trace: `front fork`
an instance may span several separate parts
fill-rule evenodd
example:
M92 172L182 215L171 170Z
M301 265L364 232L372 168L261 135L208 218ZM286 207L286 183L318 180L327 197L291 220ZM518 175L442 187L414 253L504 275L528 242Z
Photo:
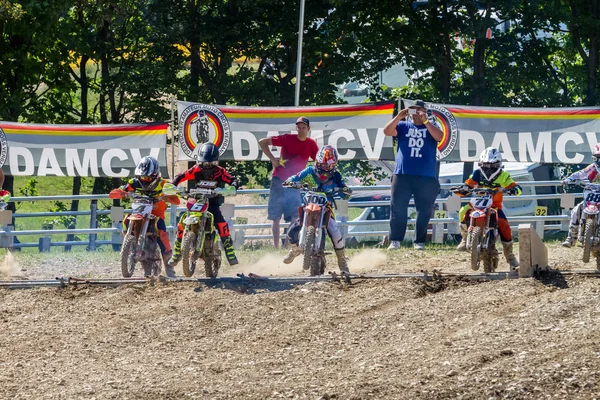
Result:
M214 230L214 216L208 212L204 212L201 216L186 215L184 218L184 234L188 231L194 231L193 225L199 226L196 231L197 235L196 250L201 256L204 249L205 239L207 234L211 234ZM196 222L191 222L185 223L186 219L192 217L198 218Z
M578 238L579 242L583 243L585 235L585 228L587 224L586 223L588 219L597 219L598 214L596 213L589 213L584 210L586 209L582 210L580 226L579 227L579 233ZM593 241L596 243L597 239ZM597 222L593 225L597 225ZM595 237L598 235L594 235Z
M476 217L472 217L473 211L471 212L469 230L469 234L474 227L478 226L482 228L482 239L480 243L481 250L487 249L489 245L489 231L497 228L490 228L490 221L492 215L497 213L491 209L488 209L485 216ZM471 250L471 237L470 233L467 237L466 243L467 249ZM496 225L497 223L497 215L496 216Z
M136 255L137 259L142 258L145 250L146 236L148 229L150 221L155 219L149 218L145 218L141 223L141 230L135 229L136 226L140 224L140 220L138 219L133 220L129 219L126 235L132 235L136 236L140 240L138 248L138 252Z
M320 211L312 211L304 210L304 214L302 223L302 227L300 233L299 246L303 248L305 244L305 236L306 230L308 226L315 226L316 230L315 245L320 248L320 244L322 239L323 233L323 215L327 209L321 206Z

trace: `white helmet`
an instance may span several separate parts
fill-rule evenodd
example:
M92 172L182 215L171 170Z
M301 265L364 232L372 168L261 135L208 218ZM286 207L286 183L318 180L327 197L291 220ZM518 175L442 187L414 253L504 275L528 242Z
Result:
M488 181L492 182L500 173L502 169L502 156L498 149L492 147L488 147L482 152L480 156L478 165L480 168L484 178Z

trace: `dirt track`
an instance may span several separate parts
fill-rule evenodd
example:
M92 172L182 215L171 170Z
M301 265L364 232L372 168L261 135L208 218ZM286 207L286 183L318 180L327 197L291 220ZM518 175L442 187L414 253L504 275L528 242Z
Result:
M356 281L352 286L330 283L310 284L283 291L258 290L257 294L242 294L230 287L217 289L190 284L105 288L51 289L0 291L0 398L40 398L239 399L243 398L432 399L533 398L592 399L600 393L600 279L576 277L566 281L559 278L544 283L531 279L476 283L449 279L442 285L426 284L419 280ZM441 268L448 271L466 271L466 256L445 249L420 252L405 249L393 254L370 252L356 255L351 265L355 272L414 272L424 268ZM19 267L28 278L73 274L74 267L80 275L109 275L116 266L108 255L85 265L55 254L54 259ZM550 251L551 264L562 269L583 268L576 260L579 249L564 250L555 245ZM255 269L266 263L278 264L279 257L265 256L239 269ZM286 272L280 265L272 265L271 271Z

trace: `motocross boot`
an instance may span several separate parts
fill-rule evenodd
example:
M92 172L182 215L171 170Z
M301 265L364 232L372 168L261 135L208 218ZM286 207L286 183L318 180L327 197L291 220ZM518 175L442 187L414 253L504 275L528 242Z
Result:
M301 248L296 244L290 243L290 248L288 254L284 257L283 261L285 264L289 264L293 262L293 261L298 255L302 254L302 248Z
M569 248L575 244L578 236L578 232L579 228L577 225L570 225L569 228L568 234L565 240L562 244L563 247L565 247Z
M165 267L165 272L168 278L175 278L176 276L175 270L173 266L169 264L169 254L167 253L168 254L163 254L163 260Z
M348 273L350 272L348 266L347 260L345 256L345 249L335 249L336 257L337 255L338 265L340 271Z
M181 257L181 252L182 238L176 237L176 238L172 255L166 264L168 267L172 267L176 266L179 261Z
M226 257L228 261L231 266L239 264L239 262L235 254L235 252L231 236L221 236L221 239L226 256Z
M462 223L460 224L461 236L462 236L461 241L455 250L460 251L467 251L466 243L468 232L468 228L466 224Z
M508 262L512 269L513 269L519 266L519 262L515 255L513 253L513 242L512 240L508 242L502 242L503 248L503 252L507 262Z

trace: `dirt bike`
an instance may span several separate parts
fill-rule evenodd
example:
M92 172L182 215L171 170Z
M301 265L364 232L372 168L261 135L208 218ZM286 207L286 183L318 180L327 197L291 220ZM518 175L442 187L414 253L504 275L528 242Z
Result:
M587 180L572 180L565 183L570 184L578 185L583 187L583 203L581 206L581 213L578 236L578 241L583 247L582 261L586 263L590 261L590 256L593 255L596 259L597 269L600 269L600 244L598 215L600 206L600 184L591 183Z
M210 199L219 195L235 195L235 188L231 187L226 189L218 188L216 181L198 181L195 188L188 191L182 187L178 187L178 192L187 199L187 213L183 219L184 230L181 248L183 273L187 277L193 276L198 259L204 261L206 277L212 278L217 276L222 262L221 251L218 242L218 234L215 230L214 215L208 211Z
M494 189L488 188L473 188L467 189L463 187L452 187L451 191L462 195L469 194L476 195L470 201L472 209L470 213L470 220L466 242L467 251L470 252L470 259L471 269L475 271L479 269L481 261L483 259L484 273L494 272L497 268L499 260L499 253L496 248L496 241L499 236L498 227L498 217L497 210L492 207L493 197L496 193L505 191L501 188Z
M127 278L132 276L135 270L136 263L140 263L143 268L145 276L152 277L156 277L161 274L162 256L158 242L159 238L159 234L157 225L159 218L152 214L153 209L160 198L155 198L151 197L155 192L141 193L133 191L129 192L118 188L112 190L109 194L109 198L114 199L121 199L125 197L132 197L132 212L127 216L123 222L127 227L120 253L121 267L122 276ZM170 190L174 192L174 186L166 183L162 190L166 193Z
M327 236L327 225L329 218L334 217L333 211L336 206L333 196L338 195L344 198L346 195L341 188L326 192L319 191L317 187L309 187L308 185L299 183L284 183L284 187L288 187L301 189L303 197L302 226L299 236L299 245L303 250L304 255L303 262L303 270L310 270L310 275L313 276L324 274L326 266L325 240Z

